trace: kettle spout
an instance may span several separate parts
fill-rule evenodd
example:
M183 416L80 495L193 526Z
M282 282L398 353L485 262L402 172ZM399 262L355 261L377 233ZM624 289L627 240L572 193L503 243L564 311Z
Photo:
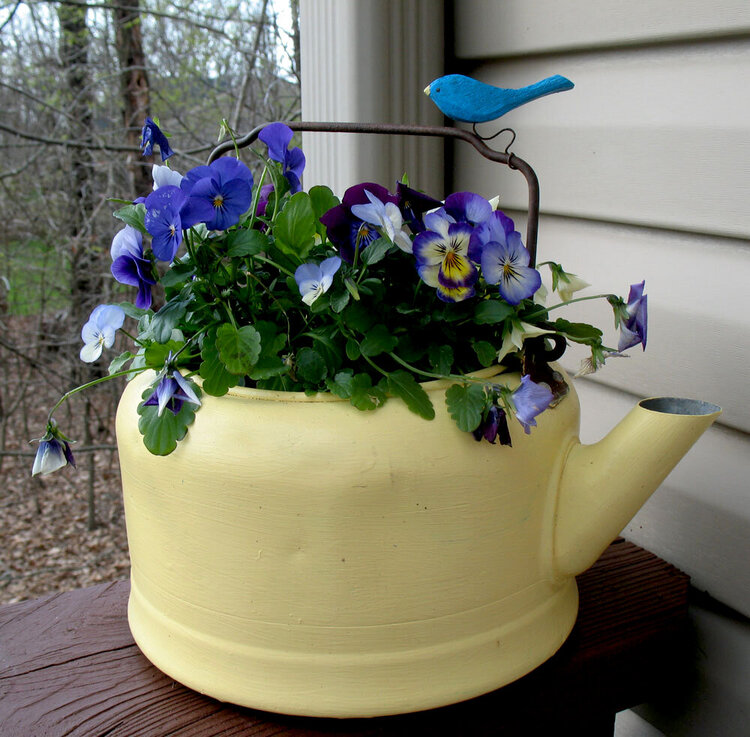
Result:
M700 436L720 416L721 408L711 403L695 400L663 397L642 400L604 439L592 445L574 444L566 460L559 489L555 522L555 566L560 575L577 575L593 564Z

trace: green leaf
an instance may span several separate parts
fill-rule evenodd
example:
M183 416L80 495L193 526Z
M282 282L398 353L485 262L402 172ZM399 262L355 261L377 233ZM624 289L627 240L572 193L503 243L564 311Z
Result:
M146 315L152 316L151 311L135 307L132 303L126 302L122 302L118 304L123 310L127 316L137 320L139 320Z
M165 343L170 340L173 330L186 313L189 300L178 300L176 299L168 302L154 315L149 328L150 334L158 343Z
M360 357L361 353L359 346L357 342L351 339L348 339L345 346L345 351L348 359L352 361L356 360Z
M589 345L597 345L601 343L602 331L592 325L584 323L572 323L561 318L555 321L554 325L555 331L576 342Z
M372 357L392 351L399 340L389 332L385 325L379 324L369 330L360 344L361 353L365 356Z
M368 374L361 373L353 376L351 387L351 393L350 402L353 406L362 411L367 411L374 410L386 402L387 396L381 387L377 386L373 386L370 378Z
M257 321L254 325L255 329L259 332L261 340L261 357L275 357L286 345L286 336L277 332L278 329L275 323L268 321Z
M170 353L175 354L178 350L184 346L184 341L179 342L170 340L164 343L151 343L145 347L144 354L144 359L146 365L157 370L161 369L165 364Z
M480 302L475 309L474 320L475 324L495 324L503 321L509 316L514 313L514 308L508 304L494 299Z
M143 234L147 233L144 223L146 209L143 203L127 205L113 212L114 217L118 218L127 224L138 230Z
M107 374L111 375L119 371L123 370L125 366L136 355L129 351L125 351L111 361Z
M370 309L356 301L349 304L343 312L343 318L346 326L360 333L366 333L371 328L375 321L375 317Z
M158 412L158 406L153 405L145 406L142 402L138 407L139 420L138 424L139 430L143 436L144 445L153 454L162 456L170 454L177 447L177 442L183 439L195 418L196 406L189 402L184 402L179 412L175 416L169 409L165 409L159 417ZM154 388L150 387L141 395L144 402L153 392ZM199 398L202 390L193 383L193 388Z
M287 373L290 367L278 356L261 356L257 363L248 376L252 379L258 381L267 379Z
M490 367L494 362L495 364L498 352L492 344L487 341L478 341L473 344L474 350L482 367Z
M381 237L374 241L361 252L361 258L364 263L368 265L372 265L377 263L383 259L387 255L393 244L387 239Z
M388 387L391 394L402 399L410 410L424 419L431 420L435 418L435 412L434 407L427 393L411 374L405 371L400 370L388 374Z
M250 372L258 360L261 348L261 336L253 326L248 325L238 329L230 323L224 323L216 331L216 344L219 354L219 358L229 372L238 375L244 375Z
M346 290L341 292L335 293L330 296L330 305L332 310L336 313L342 312L349 302L350 298L350 293Z
M350 368L339 372L332 378L329 377L326 381L326 385L330 392L344 399L349 399L352 394L353 372Z
M289 198L283 209L277 217L274 228L275 244L283 253L295 257L301 262L306 258L314 243L316 218L310 196L304 192L299 192Z
M449 412L461 430L468 432L472 431L479 426L486 401L483 386L477 383L465 384L467 385L453 384L446 392L446 403Z
M428 356L431 364L437 373L445 375L450 373L454 359L453 349L450 345L436 346L432 345L428 351Z
M222 396L227 393L228 389L238 384L239 380L238 376L229 372L220 359L218 350L215 344L215 330L206 335L203 344L201 354L202 361L198 372L203 379L203 390L208 394L214 396Z
M327 366L323 357L315 350L306 346L300 350L296 357L296 372L299 378L306 382L313 384L318 384L327 376Z
M162 285L168 288L180 286L186 282L195 272L195 266L188 264L174 264L159 280Z
M268 236L258 230L252 229L241 229L229 233L227 237L228 256L231 258L242 258L256 255L269 249L269 240Z
M308 191L317 222L320 217L334 207L340 204L340 201L327 186L318 185L313 187ZM321 235L325 235L325 227L322 223L316 222L317 229Z

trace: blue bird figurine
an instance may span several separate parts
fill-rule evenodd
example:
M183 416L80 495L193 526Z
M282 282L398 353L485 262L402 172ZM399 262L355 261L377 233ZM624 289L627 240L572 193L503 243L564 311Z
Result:
M511 110L536 99L554 93L571 89L575 86L571 81L560 75L551 76L536 83L517 89L499 88L459 74L451 74L437 79L429 84L424 91L444 114L453 120L471 123L480 123L497 119Z

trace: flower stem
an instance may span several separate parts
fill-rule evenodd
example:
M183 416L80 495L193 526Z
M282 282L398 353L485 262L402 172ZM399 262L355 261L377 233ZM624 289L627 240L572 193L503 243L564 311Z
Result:
M104 377L100 377L77 387L65 393L52 408L48 415L47 422L50 422L54 413L68 398L81 391L107 381L134 373L140 373L150 368L148 367L139 367L122 370Z
M291 277L294 277L294 274L287 269L270 259L266 257L258 255L255 255L251 258L257 259L272 266L276 267L280 271Z
M529 322L545 313L574 303L598 299L608 299L611 297L616 297L616 295L610 294L601 294L597 295L585 296L559 303L550 307L543 307L538 311L525 316L523 319L525 322Z

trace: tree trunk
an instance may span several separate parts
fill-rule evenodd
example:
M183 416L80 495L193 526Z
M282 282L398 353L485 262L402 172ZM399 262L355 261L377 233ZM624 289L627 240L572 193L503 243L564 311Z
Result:
M116 36L115 41L120 71L120 82L123 105L123 118L126 131L126 143L137 148L140 144L141 131L145 118L150 115L150 87L142 41L141 20L139 0L132 0L125 6L113 2ZM149 162L136 153L128 154L127 163L133 197L144 195L151 190L152 184Z

